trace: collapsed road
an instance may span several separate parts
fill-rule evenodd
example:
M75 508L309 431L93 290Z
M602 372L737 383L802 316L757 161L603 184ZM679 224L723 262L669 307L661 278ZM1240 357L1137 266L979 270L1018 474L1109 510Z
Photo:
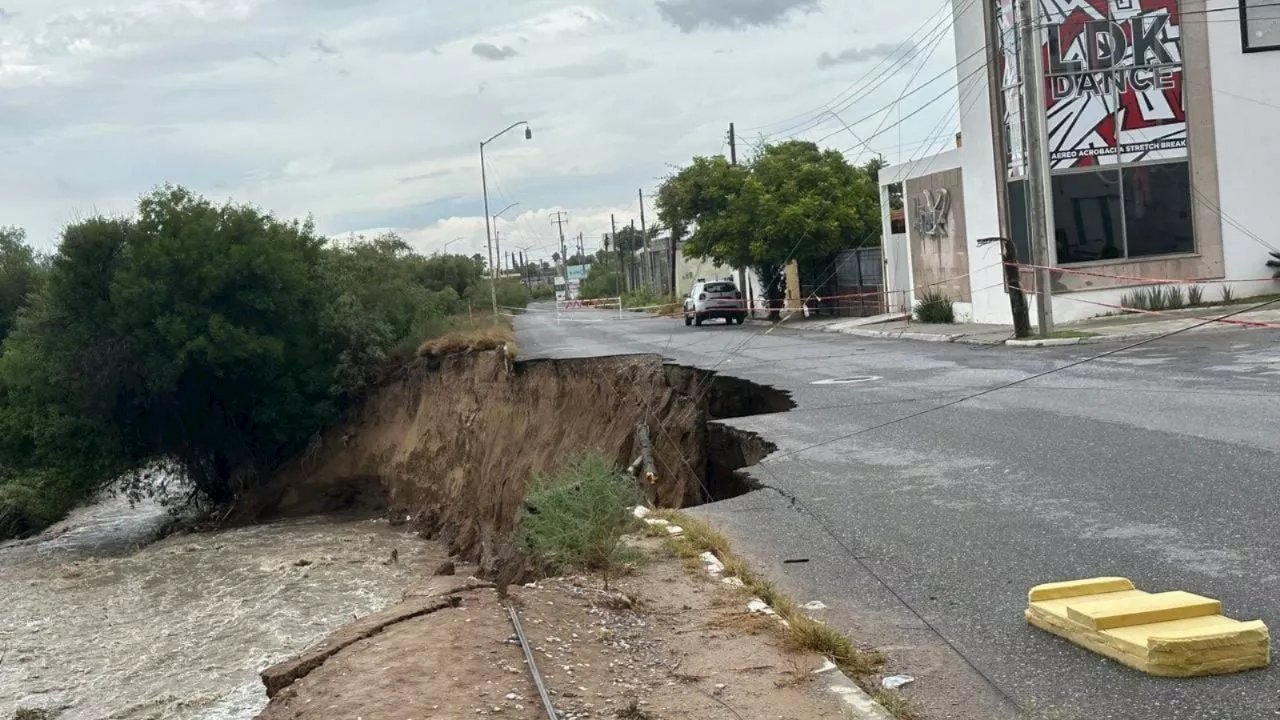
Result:
M1029 587L1048 581L1107 575L1125 576L1150 589L1188 589L1220 599L1237 617L1280 623L1274 599L1280 589L1280 540L1272 529L1280 436L1275 431L1275 402L1280 393L1280 361L1274 332L1214 333L1168 338L944 408L950 402L1097 355L1110 345L1036 350L877 340L754 326L687 328L677 321L588 310L563 316L536 307L516 320L522 359L660 353L671 361L787 391L797 406L790 411L728 421L778 447L772 456L747 472L757 490L700 508L794 596L823 599L826 619L887 653L893 666L918 678L908 689L930 718L1014 718L1016 704L1067 717L1145 720L1263 717L1280 712L1280 673L1268 670L1190 681L1166 681L1129 670L1028 626L1022 616Z

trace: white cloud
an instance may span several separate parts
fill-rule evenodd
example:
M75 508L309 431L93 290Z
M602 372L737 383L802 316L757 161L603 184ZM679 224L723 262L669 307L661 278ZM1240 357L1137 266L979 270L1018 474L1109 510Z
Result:
M497 223L504 237L549 255L559 241L546 213L563 208L570 212L569 234L585 233L589 249L607 229L609 212L637 218L636 188L651 190L672 165L722 151L725 127L735 120L745 142L784 128L814 140L840 127L830 120L806 124L776 122L819 108L858 80L874 62L852 62L818 73L814 48L849 48L860 27L877 27L876 42L898 44L911 28L913 15L901 6L879 9L829 4L820 14L806 12L814 3L780 1L654 4L651 0L499 0L465 4L386 0L8 0L0 27L0 223L25 226L34 242L52 244L61 225L80 214L128 212L140 194L163 182L182 183L215 198L256 203L286 217L314 216L321 231L337 234L372 228L398 228L427 251L463 236L450 250L485 251L477 142L513 122L527 119L535 132L531 143L515 131L487 147L491 211L520 200L524 213ZM897 98L908 73L901 73L842 114L850 121ZM925 137L950 108L940 103L909 122L902 132L905 143ZM670 14L688 11L701 28L768 25L767 32L737 33L680 32ZM951 47L945 44L921 77L930 77L950 65ZM472 54L484 42L508 55L500 63ZM880 118L874 117L854 129L870 135ZM826 142L840 148L854 141L835 135ZM897 130L872 143L888 149ZM934 91L904 105L905 116Z

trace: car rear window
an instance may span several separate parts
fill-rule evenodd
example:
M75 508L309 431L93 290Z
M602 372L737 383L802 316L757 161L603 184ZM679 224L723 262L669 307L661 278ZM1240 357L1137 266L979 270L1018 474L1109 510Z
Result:
M704 288L706 292L713 293L722 293L733 292L737 289L732 283L708 283Z

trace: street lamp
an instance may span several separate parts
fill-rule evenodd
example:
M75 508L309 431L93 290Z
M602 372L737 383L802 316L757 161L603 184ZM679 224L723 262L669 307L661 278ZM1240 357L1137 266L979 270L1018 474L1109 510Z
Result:
M525 126L525 140L532 140L532 132L527 121L519 121L511 125L487 139L480 142L480 155L482 171L482 185L487 237L491 275L491 296L493 313L496 318L498 314L496 291L497 275L494 263L494 249L487 193L487 172L485 164L484 153L485 146L517 127Z
M450 241L446 242L443 246L443 253L447 255L449 246L455 243L467 239L463 236L459 236Z
M496 227L498 218L511 209L520 205L519 201L509 205L504 209L493 215L493 221L495 229L494 248L494 252L497 258L499 273L502 270L501 265L502 256L500 246L500 233L496 232Z

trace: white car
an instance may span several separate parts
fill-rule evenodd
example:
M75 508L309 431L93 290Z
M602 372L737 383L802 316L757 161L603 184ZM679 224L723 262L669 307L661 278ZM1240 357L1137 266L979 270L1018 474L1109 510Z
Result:
M719 280L713 281L697 280L684 302L684 317L686 326L695 324L701 326L704 320L721 317L728 324L736 323L740 325L744 323L747 316L746 302L737 287L732 281Z

